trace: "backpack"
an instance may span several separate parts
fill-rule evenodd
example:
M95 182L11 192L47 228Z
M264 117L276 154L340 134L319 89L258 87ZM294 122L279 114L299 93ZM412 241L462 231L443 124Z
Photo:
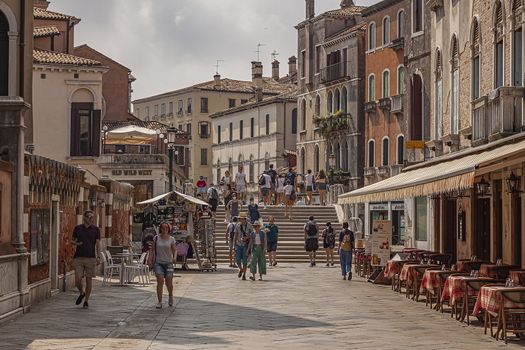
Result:
M266 185L266 180L264 176L265 175L261 175L258 181L258 183L261 187L262 186Z
M211 190L211 199L218 199L218 193L216 189L212 187Z
M317 233L317 229L316 225L312 222L309 222L307 225L307 235L310 237L314 237Z

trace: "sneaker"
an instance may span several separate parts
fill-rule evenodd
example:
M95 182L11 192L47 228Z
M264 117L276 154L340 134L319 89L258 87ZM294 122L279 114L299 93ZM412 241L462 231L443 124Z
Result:
M229 264L229 267L233 267L233 264Z
M314 263L312 262L311 261L309 266L312 267L314 266Z
M346 280L346 275L344 275L343 278L343 280Z
M241 278L242 274L243 274L241 270L238 274L238 278Z
M255 277L253 276L248 277L251 279L249 280L255 281Z
M273 266L277 266L277 262L275 262L274 261Z
M348 280L351 280L352 278L352 272L349 272L348 276Z
M333 263L332 261L331 266L334 266L334 262Z
M238 268L238 267L235 263L231 266L234 268Z
M242 280L246 280L246 276L244 275L242 275Z
M162 309L162 303L160 302L159 301L156 305L156 309Z
M85 296L85 293L81 293L83 294L80 294L76 300L75 304L78 305L80 305Z
M86 309L90 306L89 305L87 301L86 300L83 304L83 308Z
M329 267L331 265L328 263L326 263L326 266Z
M168 306L169 305L171 308L173 305L173 296L169 296Z
M316 262L314 260L313 265L314 266L316 266Z
M260 278L259 276L259 281L263 281L262 275Z

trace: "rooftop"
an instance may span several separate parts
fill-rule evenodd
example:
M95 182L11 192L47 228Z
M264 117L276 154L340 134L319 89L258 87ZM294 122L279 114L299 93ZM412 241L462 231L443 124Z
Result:
M71 21L75 23L81 22L80 21L80 19L74 16L64 14L47 10L42 8L36 7L34 7L33 10L34 19L60 20L67 21Z
M296 27L300 27L304 26L307 22L314 22L324 18L346 19L362 13L366 8L365 6L356 6L354 5L328 11L320 14L311 19L307 19L298 24Z
M60 35L60 32L56 26L35 26L33 30L33 37L36 38L47 37L49 36Z
M42 50L38 49L33 49L33 59L34 63L47 64L71 65L80 66L102 66L100 62L93 60L80 57L68 54Z

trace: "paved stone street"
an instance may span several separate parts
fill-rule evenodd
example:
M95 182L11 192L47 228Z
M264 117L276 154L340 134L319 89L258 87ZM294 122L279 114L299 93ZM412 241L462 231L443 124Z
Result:
M155 310L154 284L147 287L103 287L98 282L88 311L74 306L76 294L72 292L62 293L48 301L32 308L32 312L0 325L0 349L171 349L257 349L270 347L274 349L325 349L329 348L350 349L398 349L417 348L440 349L488 349L505 348L503 341L496 342L478 326L469 327L451 319L449 315L427 310L423 304L407 300L401 295L392 292L389 287L371 285L356 277L352 282L340 280L339 268L309 268L303 265L288 265L270 269L266 282L240 281L231 269L225 267L214 273L178 273L176 279L176 307ZM523 348L514 341L507 349Z

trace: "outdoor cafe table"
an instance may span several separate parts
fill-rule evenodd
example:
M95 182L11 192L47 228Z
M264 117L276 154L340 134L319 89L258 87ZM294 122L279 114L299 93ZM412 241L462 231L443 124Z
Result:
M418 264L406 263L401 270L400 276L400 280L405 282L407 286L411 286L417 279L417 268L439 268L439 265L431 264Z
M494 279L505 279L508 277L510 269L517 269L518 267L511 265L506 265L486 264L482 264L480 267L479 271L479 275L482 276L490 277Z
M135 257L140 257L141 253L126 252L128 253L125 252L121 253L116 253L112 255L119 258L120 258L121 267L120 272L120 286L124 286L127 283L129 283L129 281L125 281L125 274L126 262L132 261L131 260Z
M497 317L502 300L501 291L504 290L510 290L518 288L523 289L521 286L517 287L507 287L504 285L490 285L488 286L482 286L481 288L473 310L473 315L478 315L484 310ZM522 305L514 303L506 299L504 307L506 308L521 307Z
M389 260L385 268L384 272L384 276L387 278L393 278L395 275L400 273L403 265L409 262L413 262L416 263L415 261L405 260Z
M525 286L525 270L511 270L509 273L509 278L515 283L513 284L518 284L521 286Z
M457 299L460 299L464 297L466 286L466 281L474 279L482 279L485 277L476 277L461 275L451 275L446 279L441 298L442 304L445 300L450 299L449 304L452 306L456 304ZM492 278L486 277L488 280ZM474 293L474 291L470 291L470 293Z
M464 272L469 273L473 270L478 270L480 265L483 264L489 263L491 262L476 260L477 261L467 260L458 260L456 264L456 268L458 272Z
M421 284L420 293L423 293L426 289L430 294L434 295L439 291L440 287L440 281L439 274L445 271L438 269L427 269L424 274L422 278Z

